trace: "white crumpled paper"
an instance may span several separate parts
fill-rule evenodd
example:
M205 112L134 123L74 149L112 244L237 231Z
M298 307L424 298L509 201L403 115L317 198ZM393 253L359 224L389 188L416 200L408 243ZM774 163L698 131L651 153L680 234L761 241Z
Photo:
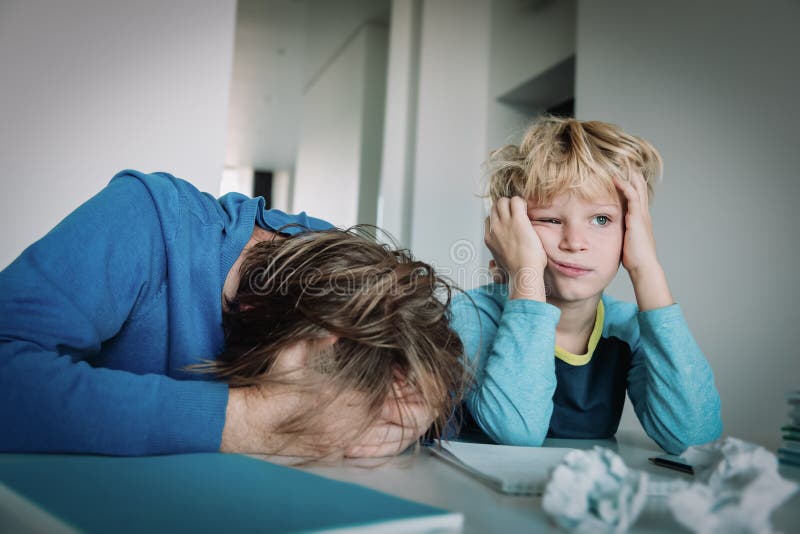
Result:
M770 514L798 490L798 484L783 479L778 472L778 463L775 455L762 447L732 437L690 448L681 456L695 468L695 478L691 482L679 478L649 477L645 472L628 469L621 458L610 450L597 447L590 451L573 451L554 470L546 487L542 507L560 527L573 532L623 532L633 525L646 505L656 509L662 507L666 496L667 507L677 522L692 531L704 534L739 533L771 534Z
M624 532L634 523L644 506L647 499L648 478L646 473L628 469L621 458L609 449L596 447L590 451L574 451L567 454L560 465L555 468L546 487L542 503L544 510L564 529L576 532Z
M798 490L798 484L782 478L778 471L778 462L774 454L762 447L734 438L729 437L705 445L691 447L681 456L695 468L695 481L669 497L668 505L676 521L692 531L705 534L710 533L748 532L764 534L771 532L770 514Z

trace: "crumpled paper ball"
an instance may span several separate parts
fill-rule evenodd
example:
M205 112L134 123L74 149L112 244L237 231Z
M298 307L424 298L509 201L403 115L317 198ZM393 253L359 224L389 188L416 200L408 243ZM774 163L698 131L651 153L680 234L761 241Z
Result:
M545 489L542 504L544 511L561 527L572 532L624 532L636 521L646 502L648 490L648 478L646 473L629 469L620 457L610 450L598 447L590 451L577 450L567 454L559 465L555 468Z
M669 497L668 505L676 521L693 532L704 533L753 533L766 534L772 532L770 514L798 490L798 484L782 478L778 471L778 461L774 454L760 446L734 438L729 437L700 446L691 447L681 456L695 468L695 481Z

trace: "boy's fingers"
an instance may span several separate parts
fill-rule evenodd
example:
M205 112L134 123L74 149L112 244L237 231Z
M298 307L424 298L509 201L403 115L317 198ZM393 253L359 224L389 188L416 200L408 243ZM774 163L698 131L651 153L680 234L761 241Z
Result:
M647 184L642 174L637 172L637 183L642 206L646 209L648 208L649 200Z
M628 182L624 182L614 176L612 179L616 187L621 191L622 191L628 201L632 200L631 196L633 191L632 185Z
M629 183L633 188L637 195L638 200L642 203L647 196L642 194L646 192L646 184L643 175L639 172L632 172L631 177Z
M507 220L511 216L510 207L510 198L503 197L498 199L495 203L495 209L500 223L501 222Z
M640 198L636 190L631 183L622 182L622 181L616 178L613 178L613 181L617 188L622 191L627 201L628 205L628 212L635 211L636 207L640 201Z
M527 205L525 201L520 196L515 196L510 199L509 204L510 215L512 219L522 217L526 217L527 213Z
M635 172L632 177L631 181L634 189L636 192L639 201L642 206L646 208L648 205L648 199L649 201L647 184L642 173L640 172Z

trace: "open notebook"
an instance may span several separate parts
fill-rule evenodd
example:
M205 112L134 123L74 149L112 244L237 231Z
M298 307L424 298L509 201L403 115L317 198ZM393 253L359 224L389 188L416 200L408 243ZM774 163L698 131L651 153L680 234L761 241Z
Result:
M568 452L575 450L570 448L538 447L524 447L458 442L441 442L441 448L433 444L429 449L434 455L461 469L502 493L522 495L541 495L553 468L557 466Z
M239 455L214 453L132 458L107 457L84 455L36 455L0 454L0 532L109 532L120 533L167 532L215 533L222 532L446 532L459 531L464 523L462 515L396 497L353 484L332 480L294 469Z

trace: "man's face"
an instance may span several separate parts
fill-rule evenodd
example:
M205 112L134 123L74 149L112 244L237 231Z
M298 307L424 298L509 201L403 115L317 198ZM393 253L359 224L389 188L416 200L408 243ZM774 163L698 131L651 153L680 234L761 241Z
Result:
M616 275L620 263L624 232L624 214L620 199L617 195L587 200L573 194L566 193L556 197L550 205L538 205L528 202L528 216L541 241L548 258L544 279L548 292L548 301L554 300L572 302L593 298L600 294Z

